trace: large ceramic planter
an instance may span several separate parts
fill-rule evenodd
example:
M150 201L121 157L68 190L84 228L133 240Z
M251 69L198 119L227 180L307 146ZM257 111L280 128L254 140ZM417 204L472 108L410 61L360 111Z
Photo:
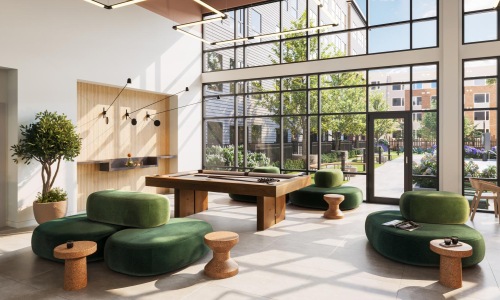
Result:
M55 219L65 217L67 210L67 200L63 201L45 203L41 203L33 202L33 208L35 219L39 225L40 224Z

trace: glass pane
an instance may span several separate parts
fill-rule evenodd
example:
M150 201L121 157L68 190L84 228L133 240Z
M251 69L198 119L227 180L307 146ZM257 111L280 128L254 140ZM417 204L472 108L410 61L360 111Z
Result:
M320 86L323 87L352 86L355 85L362 85L366 84L366 71L356 71L354 72L344 72L324 74L320 75Z
M368 53L374 53L385 52L409 49L410 45L410 25L408 24L389 26L371 29L369 31L369 46ZM390 39L386 37L391 37Z
M329 58L347 56L347 47L346 40L347 42L348 33L342 33L340 34L334 34L324 35L320 37L320 58L323 59Z
M410 20L410 0L394 0L390 1L384 0L369 0L369 25L377 25Z
M423 18L436 17L437 15L437 1L435 0L420 0L418 1L413 1L412 6L413 10L412 11L412 16L413 20Z
M307 111L306 104L307 106L307 92L303 91L299 92L283 92L283 114L288 115L305 114Z
M494 6L496 3L496 1L490 0L464 0L464 10L465 12L481 10L487 9L491 9L495 8Z
M243 116L244 114L244 97L242 96L238 96L236 97L237 107L237 116Z
M318 42L319 38L316 36L315 36L308 39L309 43L308 48L309 46L309 60L317 60L318 58L318 50L319 52L318 46Z
M242 47L237 47L236 49L235 66L236 69L244 68L244 49L246 48Z
M280 79L278 78L274 78L270 79L263 79L259 80L247 81L247 91L248 93L257 92L266 92L279 91L280 89Z
M465 80L464 83L464 108L469 109L496 108L497 106L497 99L496 95L497 87L497 83L495 78L487 78L483 79Z
M309 161L308 168L311 169L316 170L318 167L318 117L310 117L309 120L310 135L309 140L310 140L309 157Z
M366 54L366 30L360 30L356 31L351 31L350 34L351 42L348 51L347 55L352 56L357 55Z
M306 8L306 1L298 0L289 0L287 1L282 1L282 31L292 30L294 29L307 27ZM298 35L305 35L305 33L301 33Z
M414 81L437 80L437 66L433 64L434 65L428 65L416 66L412 67L413 82Z
M283 63L299 62L307 60L307 51L306 53L307 45L307 41L306 37L301 39L296 39L288 40L282 43L282 59ZM273 50L275 51L277 46L274 43Z
M310 109L310 113L314 113L314 114L318 113L318 91L310 91L309 93Z
M307 87L307 76L298 76L296 77L287 77L282 79L282 89L285 90L291 90L306 89Z
M410 109L409 94L409 85L394 84L396 85L375 86L371 87L369 91L369 110L372 112L397 111L404 111Z
M374 197L399 198L404 191L404 156L401 150L401 146L403 146L404 136L404 119L391 118L385 119L374 119L374 141L372 141L374 151L371 155L374 159L375 164L374 177Z
M480 60L466 61L464 65L464 78L475 77L496 76L497 72L497 59L489 59L487 60Z
M309 88L317 88L318 86L318 75L310 75L309 78Z
M247 14L249 19L247 28L248 32L248 36L254 36L264 34L272 33L276 32L280 25L279 23L280 17L280 2L270 3L262 4L247 8ZM259 39L262 41L272 40L268 38L266 39Z
M412 174L413 190L437 190L437 147L437 114L434 112L430 112L422 113L412 113L412 127L413 131L412 136L413 143L412 147L413 151Z
M279 52L279 46L274 43L266 43L268 44L251 45L246 47L245 50L246 57L245 58L245 67L251 67L267 65L278 64L280 63Z
M284 169L291 170L306 170L305 155L307 147L307 136L304 136L307 126L307 117L299 116L297 117L284 117L283 122L284 126L283 131L283 138L284 142L283 147L284 151L284 155L283 159L284 163Z
M412 110L436 110L438 102L437 93L437 82L432 82L430 83L415 83L413 87L418 87L418 89L414 89L412 93Z
M413 28L412 45L413 49L429 47L433 47L437 46L437 21L433 20L432 21L416 22L413 24Z
M234 87L233 83L229 82L220 82L216 83L204 84L204 96L210 96L226 94L233 94L234 92Z
M279 93L266 93L264 94L253 94L247 96L247 101L246 106L247 110L246 115L248 116L265 115L279 115Z
M389 68L369 70L368 75L369 73L369 79L370 83L375 83L379 84L388 83L394 83L405 82L410 80L410 67L398 67L396 68Z
M234 115L234 96L220 96L220 99L217 99L215 95L212 97L208 97L204 98L205 106L205 117L229 117Z
M321 90L321 113L341 113L358 112L362 112L366 111L366 90L363 86L363 88L339 88L335 89Z
M234 11L227 12L228 18L220 21L216 21L203 24L203 36L205 40L212 41L222 41L234 39L235 33L234 27L235 23L234 16ZM229 45L214 45L203 43L204 50L210 50L228 46ZM205 17L204 16L204 20L216 18L218 15L210 15Z
M279 167L280 158L279 119L278 117L276 118L251 118L247 119L247 143L246 164L247 168L251 168L259 166L267 166L274 165Z
M230 128L234 126L234 121L231 119L218 119L214 120L205 121L205 132L204 134L206 143L205 146L205 164L207 169L217 169L217 167L230 167L234 166L234 139L230 142Z
M489 12L466 15L464 18L464 43L469 43L474 42L494 40L497 39L497 11L492 11L494 12Z

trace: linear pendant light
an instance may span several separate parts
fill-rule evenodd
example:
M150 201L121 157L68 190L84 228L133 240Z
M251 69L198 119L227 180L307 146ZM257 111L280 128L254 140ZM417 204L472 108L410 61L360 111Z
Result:
M182 29L177 28L173 28L177 31L194 38L200 40L200 41L205 43L207 44L211 44L213 43L209 41L197 36L198 35L193 34Z
M492 0L492 4L494 9L498 8L498 6L500 2L500 0Z
M207 4L200 0L195 0L193 1L201 5L215 13L221 17L225 17L226 15L218 10Z
M287 31L279 32L248 37L235 39L216 42L213 42L210 44L215 45L220 45L230 43L234 43L248 40L264 38L283 35L295 33L325 29L339 25L333 23L331 24L324 25L313 27L300 29Z
M93 4L102 8L109 9L119 8L121 7L130 5L145 1L146 0L129 0L125 1L112 5L107 5L97 1L93 0L83 0L89 3Z
M202 20L194 22L181 24L173 26L174 29L177 30L177 28L181 28L188 27L196 25L208 23L216 21L222 20L225 18L223 17L217 17L217 18Z

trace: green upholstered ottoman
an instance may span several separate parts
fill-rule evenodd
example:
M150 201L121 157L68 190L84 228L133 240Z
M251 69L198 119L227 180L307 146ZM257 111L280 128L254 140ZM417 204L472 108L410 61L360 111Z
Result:
M343 183L343 178L344 178L342 170L338 169L319 169L315 174L314 180L316 186L325 188L336 187L341 186Z
M137 276L150 276L170 272L188 265L204 256L209 251L208 247L204 244L204 235L213 231L211 225L203 221L194 219L184 218L173 218L166 224L158 227L150 228L131 228L123 230L111 236L106 243L104 254L105 261L109 268L117 272Z
M124 226L96 222L89 220L85 214L81 214L53 220L44 223L35 228L32 235L31 244L33 252L40 257L51 260L61 262L65 261L58 259L53 256L53 249L59 245L65 243L69 240L87 240L97 242L97 251L93 254L87 257L88 261L102 260L104 255L104 245L109 236L125 228Z
M160 195L137 192L122 191L114 190L107 190L92 193L88 196L87 203L87 217L91 220L99 222L121 225L132 227L146 228L159 226L167 223L170 217L170 207L168 199Z
M449 236L458 236L460 240L472 246L473 250L473 256L462 259L463 267L474 266L483 260L485 253L485 244L482 235L476 230L464 224L443 224L419 223L421 227L413 231L408 231L386 226L380 224L397 219L404 219L399 211L382 211L372 213L367 216L365 223L365 230L367 238L374 249L382 255L388 258L402 263L420 266L439 266L439 255L431 251L429 245L429 241Z
M244 202L255 203L257 202L257 197L255 196L247 195L235 194L229 193L229 196L232 200ZM276 167L272 166L266 166L262 167L257 167L252 170L252 172L263 173L279 174L280 173L280 169Z
M441 224L464 224L468 219L470 209L469 204L465 197L459 194L445 191L410 191L402 194L400 198L400 210L403 217L408 220L419 222Z
M362 191L359 188L350 186L340 186L328 188L319 187L314 184L293 192L289 194L290 202L295 205L310 208L320 209L324 210L328 209L328 204L324 201L323 196L326 194L337 194L344 195L344 201L338 206L342 210L348 210L356 208L362 203L363 199Z

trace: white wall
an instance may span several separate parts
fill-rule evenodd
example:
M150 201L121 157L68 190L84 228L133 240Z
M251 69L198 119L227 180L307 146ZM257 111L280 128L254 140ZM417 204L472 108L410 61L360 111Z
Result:
M105 10L80 0L47 0L43 1L21 0L0 0L0 35L1 39L0 56L0 67L17 69L17 96L10 97L18 103L8 103L9 116L8 123L9 128L15 128L33 121L35 113L46 110L64 113L76 122L77 110L77 81L81 80L119 86L124 86L127 77L133 78L132 88L165 93L173 93L181 90L186 86L190 86L190 92L179 95L179 106L199 101L201 94L200 74L201 70L201 47L200 42L171 30L174 22L135 5L113 10ZM28 166L8 162L9 178L14 177L8 188L9 209L7 222L9 226L20 227L34 224L31 206L37 192L41 190L40 166L34 163ZM178 149L173 149L178 155L178 170L196 169L201 167L201 106L194 105L171 113L178 113ZM65 163L56 183L68 191L70 201L68 211L70 215L76 212L76 162ZM8 147L19 139L16 130L11 130L8 137Z
M7 100L7 70L0 69L0 145L7 145L7 130L6 126ZM6 183L7 179L6 170L6 163L8 159L7 154L7 148L2 146L0 148L0 227L6 226L6 212L7 208L6 201Z

